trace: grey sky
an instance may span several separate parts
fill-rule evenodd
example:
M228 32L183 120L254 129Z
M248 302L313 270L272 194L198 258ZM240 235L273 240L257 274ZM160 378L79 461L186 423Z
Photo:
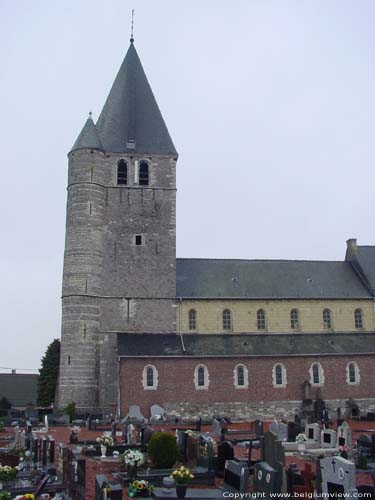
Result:
M0 0L1 113L0 138L2 155L1 240L0 244L2 332L0 367L36 368L48 343L60 334L60 300L64 234L68 151L82 127L90 110L96 120L129 45L130 11L135 8L135 45L180 157L178 163L178 191L177 250L180 257L265 258L343 260L346 238L357 237L360 244L374 244L374 160L375 72L374 68L375 8L374 1L318 0L153 1L99 0L30 1Z

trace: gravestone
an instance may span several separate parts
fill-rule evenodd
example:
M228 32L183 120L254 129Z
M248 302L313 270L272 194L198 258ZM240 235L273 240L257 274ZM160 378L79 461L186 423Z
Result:
M338 427L337 432L337 446L347 446L348 448L352 448L352 432L350 428L346 422L344 422Z
M352 500L358 496L356 487L355 476L355 464L341 457L334 456L336 457L327 457L320 460L320 466L322 486L322 492L324 496L330 495L334 496L335 495L343 497L347 499Z
M39 462L39 442L38 438L34 435L33 435L31 443L32 459L32 460L35 464Z
M290 442L294 442L298 434L302 433L302 429L299 423L293 422L288 422L288 439L286 439Z
M224 490L231 492L245 493L249 492L248 491L249 468L242 463L237 462L233 460L228 460L225 465L224 476Z
M266 462L258 462L254 467L254 472L253 493L257 497L268 499L271 498L271 494L280 493L280 489L281 481L279 475L280 473L273 468Z
M224 441L218 444L217 470L220 472L224 471L225 467L225 462L228 460L233 460L234 458L234 450L232 444L228 441Z
M369 459L375 458L375 435L372 435L372 439L368 438L370 437L366 435L361 435L357 440L357 449L359 454L364 456Z
M274 433L277 437L278 435L279 424L278 421L275 419L274 419L271 424L269 428L269 431Z
M150 418L151 422L163 420L164 416L164 408L156 404L153 404L150 409L151 413L151 417Z
M47 462L47 440L45 436L43 436L40 440L39 444L41 451L41 457L40 461L41 461L43 466L46 466Z
M321 447L324 448L328 448L328 449L337 447L336 446L337 438L337 432L334 430L329 429L325 429L321 431Z
M180 460L184 463L186 463L187 459L186 453L187 439L188 436L184 430L177 430L177 437L178 455Z
M221 426L219 421L215 418L212 421L211 434L214 436L220 436L221 432Z
M48 438L48 460L50 464L53 464L55 460L55 441L53 436L49 435Z
M279 489L276 491L281 491L284 485L284 469L285 455L283 446L281 441L277 440L276 436L271 432L266 432L261 439L261 461L266 462L278 473L276 476L276 487Z
M125 418L129 418L128 417L133 421L142 422L142 423L146 420L142 413L141 414L140 407L137 405L130 405L128 413Z
M260 439L264 432L263 425L263 421L257 419L253 422L252 427L253 431L255 434L257 439Z
M321 431L319 426L316 422L312 424L308 424L305 429L305 434L307 439L306 444L307 447L320 447L320 439Z
M190 467L198 465L199 459L199 440L197 435L193 434L187 436L186 448L186 452L187 464Z

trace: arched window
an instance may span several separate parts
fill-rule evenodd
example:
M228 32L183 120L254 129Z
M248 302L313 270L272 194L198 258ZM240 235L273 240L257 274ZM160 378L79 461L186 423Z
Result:
M188 314L189 330L196 330L197 328L197 314L195 309L191 309Z
M324 372L322 366L318 363L313 363L310 368L310 381L312 385L323 385L324 383Z
M265 312L263 309L259 309L257 312L257 329L260 330L265 330L266 328L266 317Z
M246 366L244 365L236 365L235 369L234 370L234 384L235 388L239 389L242 388L247 388L248 386L248 371Z
M223 326L223 330L231 331L232 329L232 314L230 310L229 309L225 309L222 314Z
M204 365L198 365L195 367L194 374L194 381L195 389L199 390L200 389L208 389L209 383L208 368Z
M324 309L323 312L323 325L324 329L330 329L332 328L332 324L331 311L328 309Z
M356 309L354 312L354 316L355 328L358 329L362 329L363 327L363 321L362 310L360 309Z
M273 368L272 374L273 382L273 386L276 387L286 387L286 370L284 365L282 364L275 364Z
M298 310L296 309L292 309L290 313L290 320L291 328L292 330L296 330L299 329L299 317Z
M118 163L117 174L117 185L126 185L127 183L127 165L125 161L124 160L120 160Z
M149 185L149 165L145 162L141 162L139 168L139 185Z
M146 365L143 370L142 379L142 383L144 391L145 390L156 390L158 385L158 372L155 366L151 365Z
M347 383L350 385L359 385L360 379L359 369L357 363L353 362L349 362L347 365L346 370L346 375Z

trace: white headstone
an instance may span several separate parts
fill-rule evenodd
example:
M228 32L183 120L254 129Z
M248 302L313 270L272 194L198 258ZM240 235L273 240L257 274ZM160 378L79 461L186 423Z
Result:
M355 464L339 456L332 457L327 457L320 460L320 464L322 480L322 492L324 496L328 497L328 494L332 496L336 494L336 498L342 497L351 500L358 497L355 480Z
M337 434L337 446L347 446L348 448L352 448L352 432L350 428L346 422L343 422L341 426L338 427Z
M336 446L337 437L337 433L335 430L329 429L325 429L321 431L321 447L324 448L335 448Z
M321 431L319 425L320 424L314 423L312 424L308 424L305 429L305 433L307 440L306 445L307 447L312 446L320 447L320 437Z

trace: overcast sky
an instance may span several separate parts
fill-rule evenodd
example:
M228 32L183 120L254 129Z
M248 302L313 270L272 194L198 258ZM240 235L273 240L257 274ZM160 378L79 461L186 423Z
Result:
M48 343L60 335L60 299L64 243L67 172L67 154L91 110L96 121L129 45L130 11L135 7L135 45L178 152L177 256L182 257L343 260L346 238L357 237L359 244L375 244L374 223L375 1L317 0L187 0L132 1L122 0L0 0L1 114L0 126L2 193L0 200L1 226L1 367L37 368Z

